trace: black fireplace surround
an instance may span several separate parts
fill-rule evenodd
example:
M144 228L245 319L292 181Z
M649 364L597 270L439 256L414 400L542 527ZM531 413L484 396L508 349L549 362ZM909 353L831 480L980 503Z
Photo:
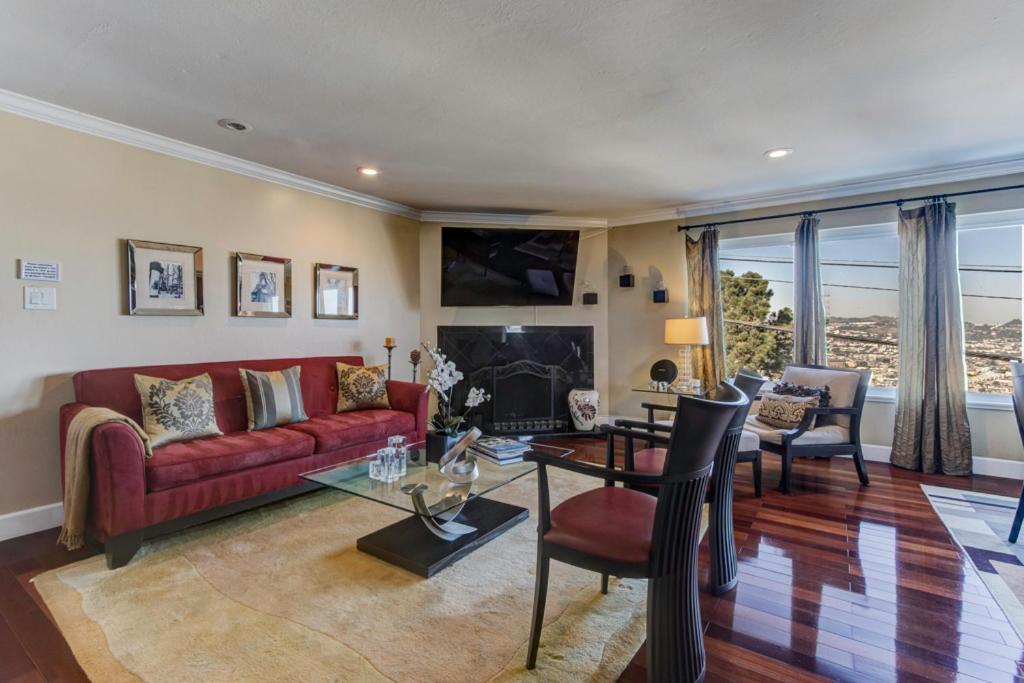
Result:
M573 388L589 389L594 387L593 326L439 326L437 333L438 346L465 376L464 380L454 389L453 404L460 413L470 387L482 388L492 397L490 401L472 411L468 418L469 424L480 427L487 434L535 434L569 432L574 430L568 408L568 394Z

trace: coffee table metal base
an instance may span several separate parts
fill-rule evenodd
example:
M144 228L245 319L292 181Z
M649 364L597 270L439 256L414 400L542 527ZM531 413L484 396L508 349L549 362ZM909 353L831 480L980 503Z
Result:
M475 531L458 537L450 541L443 540L425 526L421 518L415 515L358 539L357 546L359 550L426 578L432 576L529 517L529 511L525 508L485 498L475 498L468 502L454 521L473 527Z

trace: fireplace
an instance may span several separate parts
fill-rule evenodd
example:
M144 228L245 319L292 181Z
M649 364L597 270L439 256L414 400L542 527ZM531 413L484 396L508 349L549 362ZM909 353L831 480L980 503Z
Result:
M456 389L452 404L461 411L469 387L481 387L493 398L471 414L470 423L491 434L536 434L573 431L567 400L570 389L593 387L593 328L589 326L443 326L438 328L438 345L464 374L466 378Z

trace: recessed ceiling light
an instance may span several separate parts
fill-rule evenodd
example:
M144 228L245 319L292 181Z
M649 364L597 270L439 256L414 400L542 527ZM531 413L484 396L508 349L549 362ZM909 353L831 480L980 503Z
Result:
M377 176L379 173L378 169L370 167L360 167L357 169L360 174L367 176Z
M770 159L779 159L787 157L793 154L793 148L773 148L764 152L764 156Z
M246 132L252 130L252 126L236 120L226 118L222 118L217 122L220 127L237 132Z

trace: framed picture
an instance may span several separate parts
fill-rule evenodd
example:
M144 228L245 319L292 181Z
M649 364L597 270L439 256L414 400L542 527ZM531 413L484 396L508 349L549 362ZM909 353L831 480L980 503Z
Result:
M291 317L291 259L286 259L239 252L236 255L236 315L246 317Z
M358 269L331 264L317 263L315 267L315 317L319 319L334 319L353 320L358 319Z
M196 247L128 239L127 243L128 285L128 307L130 315L203 315L203 279L202 248Z

